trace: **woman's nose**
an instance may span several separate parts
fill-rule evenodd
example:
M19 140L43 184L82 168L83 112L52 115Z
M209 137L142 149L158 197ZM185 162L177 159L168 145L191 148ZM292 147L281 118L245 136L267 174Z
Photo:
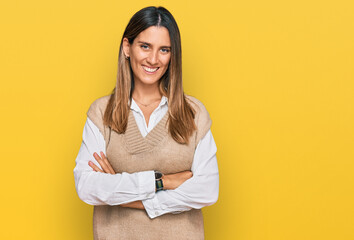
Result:
M153 65L157 64L158 60L158 52L152 51L151 51L147 59L149 64Z

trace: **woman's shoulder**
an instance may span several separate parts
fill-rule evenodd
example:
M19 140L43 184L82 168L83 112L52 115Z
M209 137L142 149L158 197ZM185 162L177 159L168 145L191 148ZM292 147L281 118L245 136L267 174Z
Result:
M103 107L105 108L111 96L112 95L106 95L101 97L100 97L96 99L91 103L90 108L92 107L92 108L96 107L103 108Z
M88 110L88 114L90 112L104 112L108 103L109 99L110 99L111 95L107 95L100 97L94 100L91 104Z
M199 141L206 133L210 128L212 123L209 113L203 103L195 97L188 95L185 94L186 99L190 102L194 110L196 110L195 121L198 130L197 133L196 138L196 142L200 142Z
M105 95L107 96L100 97L93 101L87 111L87 117L99 127L100 129L103 128L103 117L109 100L111 95Z
M196 109L197 115L198 113L201 114L208 114L208 112L205 106L200 100L193 96L185 94L185 96L188 101L188 103L192 103L192 107L193 107L195 111Z

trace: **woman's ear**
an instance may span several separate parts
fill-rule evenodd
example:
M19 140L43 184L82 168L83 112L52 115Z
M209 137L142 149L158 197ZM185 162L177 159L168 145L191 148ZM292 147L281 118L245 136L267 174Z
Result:
M130 44L127 38L123 38L123 51L126 59L127 58L130 56L129 53L130 48Z

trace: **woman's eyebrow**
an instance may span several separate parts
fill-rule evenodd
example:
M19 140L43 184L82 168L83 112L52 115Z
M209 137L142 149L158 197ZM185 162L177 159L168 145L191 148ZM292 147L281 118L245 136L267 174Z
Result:
M151 44L147 42L139 41L138 42L138 43L147 44L145 45L151 46ZM161 48L171 48L171 46L161 46Z

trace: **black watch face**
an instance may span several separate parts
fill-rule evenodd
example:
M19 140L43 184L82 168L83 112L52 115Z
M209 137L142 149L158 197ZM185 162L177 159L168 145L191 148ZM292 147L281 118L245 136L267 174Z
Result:
M160 179L162 177L162 173L160 172L155 172L155 179Z

